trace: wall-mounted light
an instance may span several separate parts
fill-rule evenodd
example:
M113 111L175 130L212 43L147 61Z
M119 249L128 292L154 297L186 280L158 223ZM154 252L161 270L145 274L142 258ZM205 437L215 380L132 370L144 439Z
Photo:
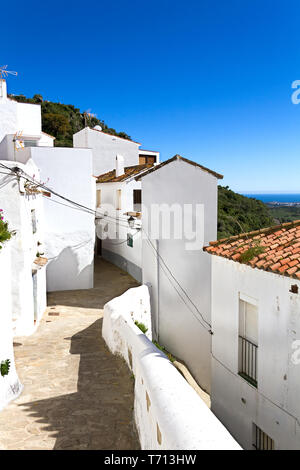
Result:
M131 215L128 220L128 224L130 228L134 228L135 222L135 220Z

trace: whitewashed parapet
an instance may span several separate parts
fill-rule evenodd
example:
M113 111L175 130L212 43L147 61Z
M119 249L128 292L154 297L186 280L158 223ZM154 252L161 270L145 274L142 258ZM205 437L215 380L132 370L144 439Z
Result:
M23 388L20 382L16 371L14 358L13 343L12 313L11 280L11 268L10 245L8 243L0 249L0 363L8 359L10 362L9 374L2 376L0 372L0 410L10 401L18 397Z
M146 337L134 323L133 318L145 324L147 314L141 315L141 304L150 313L149 291L145 285L137 288L131 289L121 296L114 299L105 305L102 335L112 353L121 355L125 360L135 376L135 392L134 411L136 424L142 449L155 450L173 450L220 449L237 450L241 448L225 428L162 352L157 349L150 339Z

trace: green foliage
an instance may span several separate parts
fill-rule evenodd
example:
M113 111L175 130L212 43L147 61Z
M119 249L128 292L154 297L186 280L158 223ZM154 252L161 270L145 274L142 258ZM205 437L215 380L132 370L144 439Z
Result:
M166 355L171 362L174 362L175 360L175 359L172 355L171 353L170 353L162 346L156 341L152 340L154 341L152 341L155 346Z
M72 105L68 105L44 100L42 96L36 93L32 98L28 98L23 95L9 95L10 98L22 103L41 104L42 120L42 128L44 132L48 133L56 138L55 142L55 146L62 147L73 147L73 134L87 126L92 127L99 125L102 127L103 132L130 140L132 139L124 132L118 132L113 128L109 128L103 120L100 120L94 116L83 113Z
M265 248L256 244L256 245L249 248L249 249L242 253L239 259L240 262L242 263L246 263L248 262L255 257L261 254L265 251Z
M274 225L273 217L271 216L267 207L264 203L256 199L243 196L234 192L227 187L218 186L218 239L226 238L235 235L267 227Z
M0 368L1 376L4 377L6 375L8 375L10 368L10 360L8 359L6 360L1 362L0 364Z
M268 205L269 208L269 212L271 216L275 221L276 224L291 222L296 220L300 220L300 206L276 206L270 207L272 206Z
M10 239L13 233L8 230L8 223L4 220L2 214L0 217L0 250L2 247L1 248L1 243L2 243ZM0 215L2 212L1 210Z
M57 139L62 140L66 138L67 134L71 131L71 127L67 117L61 114L56 113L44 113L42 117L42 127L44 131L49 134L56 137Z
M145 334L148 330L148 328L142 323L137 322L139 321L135 321L135 325Z

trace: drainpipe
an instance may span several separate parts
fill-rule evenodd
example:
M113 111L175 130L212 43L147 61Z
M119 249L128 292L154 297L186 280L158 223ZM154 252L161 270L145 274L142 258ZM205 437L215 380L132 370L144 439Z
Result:
M156 316L156 330L157 342L159 342L159 320L160 300L160 274L159 269L160 271L159 256L159 240L157 239L155 240L156 248L156 255L157 275L157 297Z

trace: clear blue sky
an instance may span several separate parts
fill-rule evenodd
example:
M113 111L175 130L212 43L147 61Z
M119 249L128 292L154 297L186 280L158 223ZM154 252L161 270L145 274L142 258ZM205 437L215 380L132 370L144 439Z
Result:
M300 1L252 0L180 1L148 0L76 2L65 1L38 2L30 1L1 4L1 63L19 72L19 77L8 78L9 92L31 96L38 92L47 99L72 104L84 110L89 108L110 126L126 132L142 144L143 148L161 151L162 160L179 153L225 175L223 183L238 191L300 191L300 106L291 103L291 83L300 77Z

